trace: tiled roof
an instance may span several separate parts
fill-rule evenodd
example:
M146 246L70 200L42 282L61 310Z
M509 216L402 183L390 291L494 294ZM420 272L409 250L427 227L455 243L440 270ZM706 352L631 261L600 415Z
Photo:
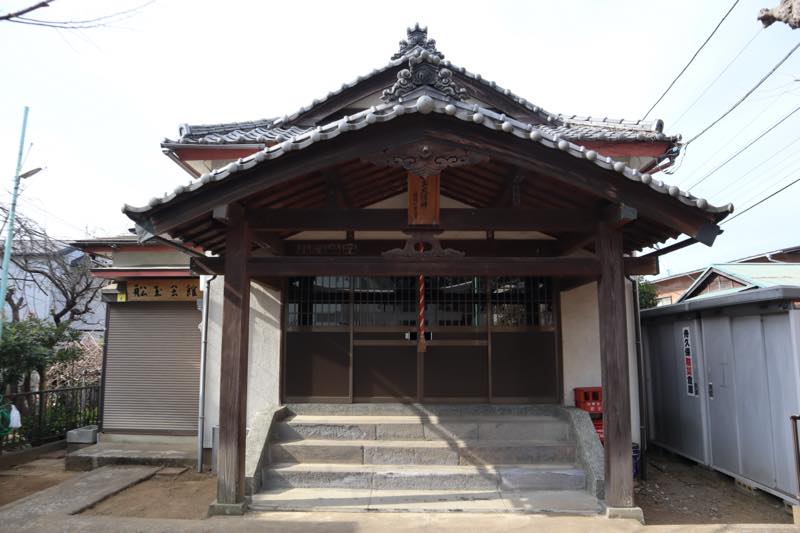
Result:
M574 157L587 160L605 169L616 171L632 181L641 182L657 192L673 197L686 205L714 213L732 212L732 205L717 207L711 205L704 199L696 197L673 186L669 186L651 176L612 158L603 156L556 134L551 129L537 127L475 105L444 98L431 89L414 100L385 103L314 128L275 145L266 147L255 153L212 171L160 198L153 198L146 207L123 206L123 212L134 218L140 218L152 209L171 202L181 196L197 190L210 182L219 182L269 160L277 159L289 152L301 150L314 144L332 139L349 131L361 130L375 123L389 122L402 115L415 113L426 114L434 113L451 116L465 122L470 122L520 138L524 138L552 149L564 151Z
M297 135L304 133L310 129L294 126L284 127L278 126L272 127L270 121L258 121L256 122L242 122L209 126L184 125L181 129L181 137L176 141L168 141L164 143L191 144L245 144L256 143L260 144L281 142ZM260 126L256 124L263 122Z
M295 126L283 127L277 126L272 128L261 126L248 128L246 123L233 123L226 125L217 125L215 130L205 133L195 132L196 126L186 126L192 132L183 134L177 141L166 141L180 144L260 144L281 142L314 129L314 127L301 127ZM567 122L556 126L539 126L542 130L571 141L636 142L675 142L679 137L672 137L646 127L638 128L629 127L625 128L611 128L601 124L592 124Z
M547 124L542 126L542 130L572 141L639 142L675 142L681 139L679 135L671 136L663 134L663 124L662 120L642 121L562 115L551 113L478 74L470 72L451 63L435 47L435 41L427 38L427 29L416 25L408 30L408 39L400 42L400 50L387 65L374 70L366 76L360 76L290 115L279 118L252 121L205 125L182 125L179 130L180 136L177 140L165 139L164 144L233 144L282 142L290 137L311 131L313 127L300 127L293 123L303 114L307 113L322 103L368 79L387 70L401 66L413 58L419 58L450 70L485 85L539 116Z

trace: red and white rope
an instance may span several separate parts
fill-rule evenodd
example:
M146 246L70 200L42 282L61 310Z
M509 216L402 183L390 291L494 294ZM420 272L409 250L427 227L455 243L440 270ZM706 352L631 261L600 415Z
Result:
M425 345L425 286L424 275L420 274L418 278L418 351L424 351Z

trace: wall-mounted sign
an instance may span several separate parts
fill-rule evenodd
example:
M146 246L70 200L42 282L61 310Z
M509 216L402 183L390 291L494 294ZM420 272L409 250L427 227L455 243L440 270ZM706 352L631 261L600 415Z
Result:
M694 374L692 354L692 348L689 328L684 327L682 331L683 354L687 392L688 396L697 396L699 393L695 379Z
M197 300L200 296L199 281L197 278L175 279L164 279L157 278L153 279L143 279L140 281L128 281L126 284L125 297L124 301L192 301Z
M425 177L410 173L408 175L408 225L438 225L440 220L440 178L438 174Z

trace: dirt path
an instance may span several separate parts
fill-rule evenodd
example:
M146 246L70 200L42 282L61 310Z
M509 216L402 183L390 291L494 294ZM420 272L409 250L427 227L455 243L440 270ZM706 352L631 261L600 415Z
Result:
M216 497L216 476L205 473L200 474L190 469L178 475L167 475L159 474L99 503L82 514L86 515L126 517L155 518L205 519L209 506Z
M2 506L60 483L74 476L78 472L72 472L64 470L64 451L52 453L30 462L7 469L0 470L0 506Z
M635 490L636 504L642 507L647 525L666 524L714 524L735 523L790 524L793 518L785 511L782 501L758 490L752 494L746 494L736 487L732 478L699 466L678 456L651 448L649 459L648 480L638 484Z

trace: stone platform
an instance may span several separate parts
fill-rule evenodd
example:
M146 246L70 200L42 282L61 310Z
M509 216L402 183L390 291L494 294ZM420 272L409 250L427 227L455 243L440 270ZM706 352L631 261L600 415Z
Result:
M182 467L194 467L196 463L196 451L193 446L182 443L113 442L102 442L71 452L65 457L65 466L67 470L86 471L108 465L144 465Z
M263 490L253 495L250 508L255 511L329 511L508 512L598 514L604 509L595 491L597 483L594 461L588 458L585 433L597 440L596 434L578 426L592 424L588 419L575 421L575 415L562 407L543 405L296 404L287 406L288 417L275 422L269 447L269 463L262 472Z

